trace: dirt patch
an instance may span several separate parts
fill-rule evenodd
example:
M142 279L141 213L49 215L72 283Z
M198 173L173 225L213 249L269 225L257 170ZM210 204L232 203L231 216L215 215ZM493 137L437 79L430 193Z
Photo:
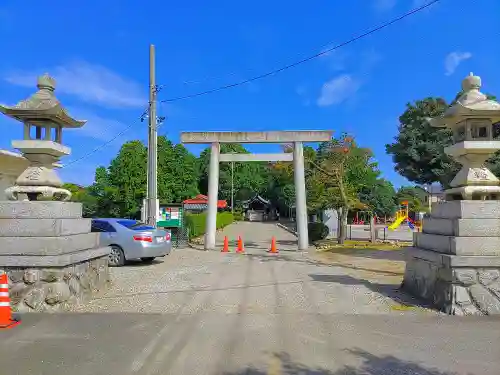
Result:
M393 301L390 304L390 309L396 311L414 311L435 314L429 305L421 301L415 299L411 296L403 292L400 288L403 279L405 268L404 251L404 247L390 247L377 245L370 247L356 247L351 244L350 247L337 247L327 250L318 250L312 255L317 261L331 265L340 267L345 271L344 283L348 278L350 283L356 283L364 285L374 291L388 297Z
M322 262L342 267L351 276L364 279L370 282L397 285L401 284L404 275L405 263L403 255L402 248L392 248L389 250L382 250L379 247L375 248L337 248L326 251L319 251L313 256L318 260Z

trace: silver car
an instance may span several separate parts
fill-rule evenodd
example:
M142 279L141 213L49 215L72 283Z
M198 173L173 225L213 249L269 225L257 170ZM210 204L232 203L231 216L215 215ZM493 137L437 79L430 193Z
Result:
M91 221L91 231L100 233L100 242L101 246L107 246L111 247L111 252L109 258L109 266L123 266L126 260L135 259L140 259L146 262L151 262L157 257L163 257L171 252L171 232L167 230L156 229L136 220L111 218L111 219L98 218Z

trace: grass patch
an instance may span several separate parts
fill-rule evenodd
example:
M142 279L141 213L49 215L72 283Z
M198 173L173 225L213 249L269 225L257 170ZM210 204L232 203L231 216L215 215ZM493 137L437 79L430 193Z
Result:
M418 308L419 307L415 306L400 304L390 305L391 310L398 311L410 311L418 309Z
M372 243L367 241L351 240L346 240L343 244L339 244L336 240L323 240L315 243L316 248L320 251L329 251L339 249L345 250L350 249L361 249L365 250L386 251L399 250L407 246L411 246L411 242L399 242L395 241L391 242L386 242Z

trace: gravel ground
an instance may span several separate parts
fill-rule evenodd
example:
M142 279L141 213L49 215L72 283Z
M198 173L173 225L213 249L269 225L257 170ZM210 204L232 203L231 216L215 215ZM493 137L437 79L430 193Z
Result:
M201 311L208 312L239 313L244 300L248 310L255 313L272 314L285 312L296 313L319 313L377 314L402 313L397 307L401 298L394 283L381 284L361 278L341 264L326 264L313 259L306 254L295 251L296 241L294 236L273 224L253 223L239 223L230 226L217 237L221 248L225 234L233 241L240 234L245 241L245 255L234 254L234 245L228 255L215 251L202 251L191 249L176 250L169 256L152 264L134 263L121 268L112 268L112 283L111 288L85 305L74 307L77 312L125 312L178 313L189 314ZM266 253L271 237L275 235L280 255ZM422 309L410 309L404 313L421 313Z
M382 375L459 375L495 375L500 373L499 351L500 321L493 317L455 317L441 316L423 309L395 310L392 306L398 306L397 284L401 266L394 257L389 270L379 268L387 254L374 254L374 258L355 263L361 256L329 255L323 260L293 250L295 238L272 225L257 223L240 223L226 228L225 233L232 239L240 235L246 240L246 255L225 254L218 251L178 250L163 260L150 265L136 263L112 270L113 284L107 292L75 310L86 314L26 314L20 327L0 333L0 367L10 374L37 375L131 374L144 375L160 374L255 375L299 374L350 375L359 374ZM277 238L280 255L266 253L272 235ZM217 238L221 246L224 233Z

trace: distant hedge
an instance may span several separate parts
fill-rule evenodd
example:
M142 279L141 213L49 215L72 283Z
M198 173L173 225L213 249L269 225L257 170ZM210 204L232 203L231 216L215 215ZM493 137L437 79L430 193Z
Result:
M189 230L189 239L194 238L202 236L205 232L206 226L206 220L207 216L206 212L198 214L187 214L185 220L186 218L186 225ZM230 224L234 222L234 218L232 212L218 212L217 215L216 225L217 229L223 228Z

